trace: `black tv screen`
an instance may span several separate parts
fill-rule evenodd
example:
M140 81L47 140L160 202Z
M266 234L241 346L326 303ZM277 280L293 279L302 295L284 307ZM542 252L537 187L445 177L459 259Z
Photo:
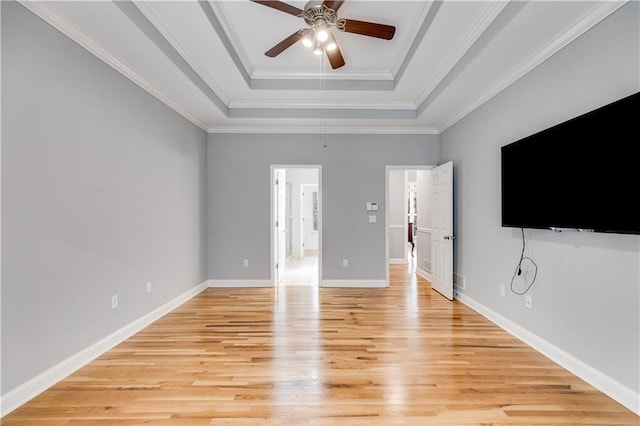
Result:
M634 94L509 144L501 147L501 181L502 227L535 228L561 230L565 229L640 235L640 157L637 153L640 146L640 92Z

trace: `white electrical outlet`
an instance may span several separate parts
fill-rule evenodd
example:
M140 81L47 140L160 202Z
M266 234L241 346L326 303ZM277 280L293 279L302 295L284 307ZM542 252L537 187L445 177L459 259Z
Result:
M376 215L369 215L369 223L376 223L377 219Z
M525 298L525 307L529 309L532 309L532 297L528 295L526 295Z
M343 259L343 267L347 267L349 266L348 259Z
M499 292L501 296L505 296L506 294L506 292L505 285L500 285L499 288Z
M118 295L113 295L111 299L111 307L112 309L116 309L118 306Z
M146 294L148 294L152 292L152 286L151 282L147 282L146 285Z
M244 259L243 261L243 265L244 267L248 267L249 265L249 261L248 259Z

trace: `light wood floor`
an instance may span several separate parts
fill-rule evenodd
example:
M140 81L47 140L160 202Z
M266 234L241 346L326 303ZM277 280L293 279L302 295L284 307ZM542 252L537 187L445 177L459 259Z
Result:
M2 419L2 425L244 425L567 425L638 425L640 418L458 302L449 302L430 289L429 283L407 272L407 266L393 266L390 289L334 289L305 286L283 286L279 289L209 289Z

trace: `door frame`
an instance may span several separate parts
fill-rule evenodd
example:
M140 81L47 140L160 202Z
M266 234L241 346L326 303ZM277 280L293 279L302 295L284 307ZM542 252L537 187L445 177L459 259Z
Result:
M274 285L281 281L284 268L284 264L286 261L286 206L287 202L286 185L286 169L282 168L276 168L272 171L274 175L271 181L273 197L272 212L272 221L271 225L273 230L274 236L272 248L274 269ZM282 182L278 181L282 178ZM284 213L282 210L284 207Z
M270 257L271 261L270 265L271 277L271 281L275 287L278 283L276 281L275 260L275 244L276 240L275 223L275 216L274 218L276 195L273 183L275 178L275 169L313 169L317 170L318 176L318 224L319 228L318 237L318 287L322 281L322 235L323 231L322 214L322 164L270 164L270 179L269 183L270 203Z
M390 170L400 170L405 172L405 178L406 176L406 171L412 170L416 170L420 171L425 170L430 170L436 167L436 165L386 165L385 168L385 222L384 226L385 238L385 259L386 277L387 287L390 283L389 240L389 201L390 197L389 180ZM406 206L404 206L404 207L406 211ZM406 238L406 231L405 236Z

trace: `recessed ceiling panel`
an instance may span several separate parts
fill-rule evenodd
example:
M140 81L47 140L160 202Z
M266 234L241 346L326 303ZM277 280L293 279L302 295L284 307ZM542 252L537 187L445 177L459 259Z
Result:
M222 11L230 38L236 40L235 45L244 51L242 55L249 59L251 71L259 75L296 74L315 74L330 66L324 56L317 57L299 41L274 58L267 57L264 53L285 38L301 29L310 28L302 18L250 1L230 1L218 3ZM392 40L387 40L339 31L334 27L331 29L345 58L346 65L337 71L342 74L390 75L395 65L406 51L406 45L411 42L416 30L416 18L424 8L425 2L413 1L370 1L346 0L338 12L338 17L396 26L396 32ZM306 2L288 1L287 4L304 9Z

